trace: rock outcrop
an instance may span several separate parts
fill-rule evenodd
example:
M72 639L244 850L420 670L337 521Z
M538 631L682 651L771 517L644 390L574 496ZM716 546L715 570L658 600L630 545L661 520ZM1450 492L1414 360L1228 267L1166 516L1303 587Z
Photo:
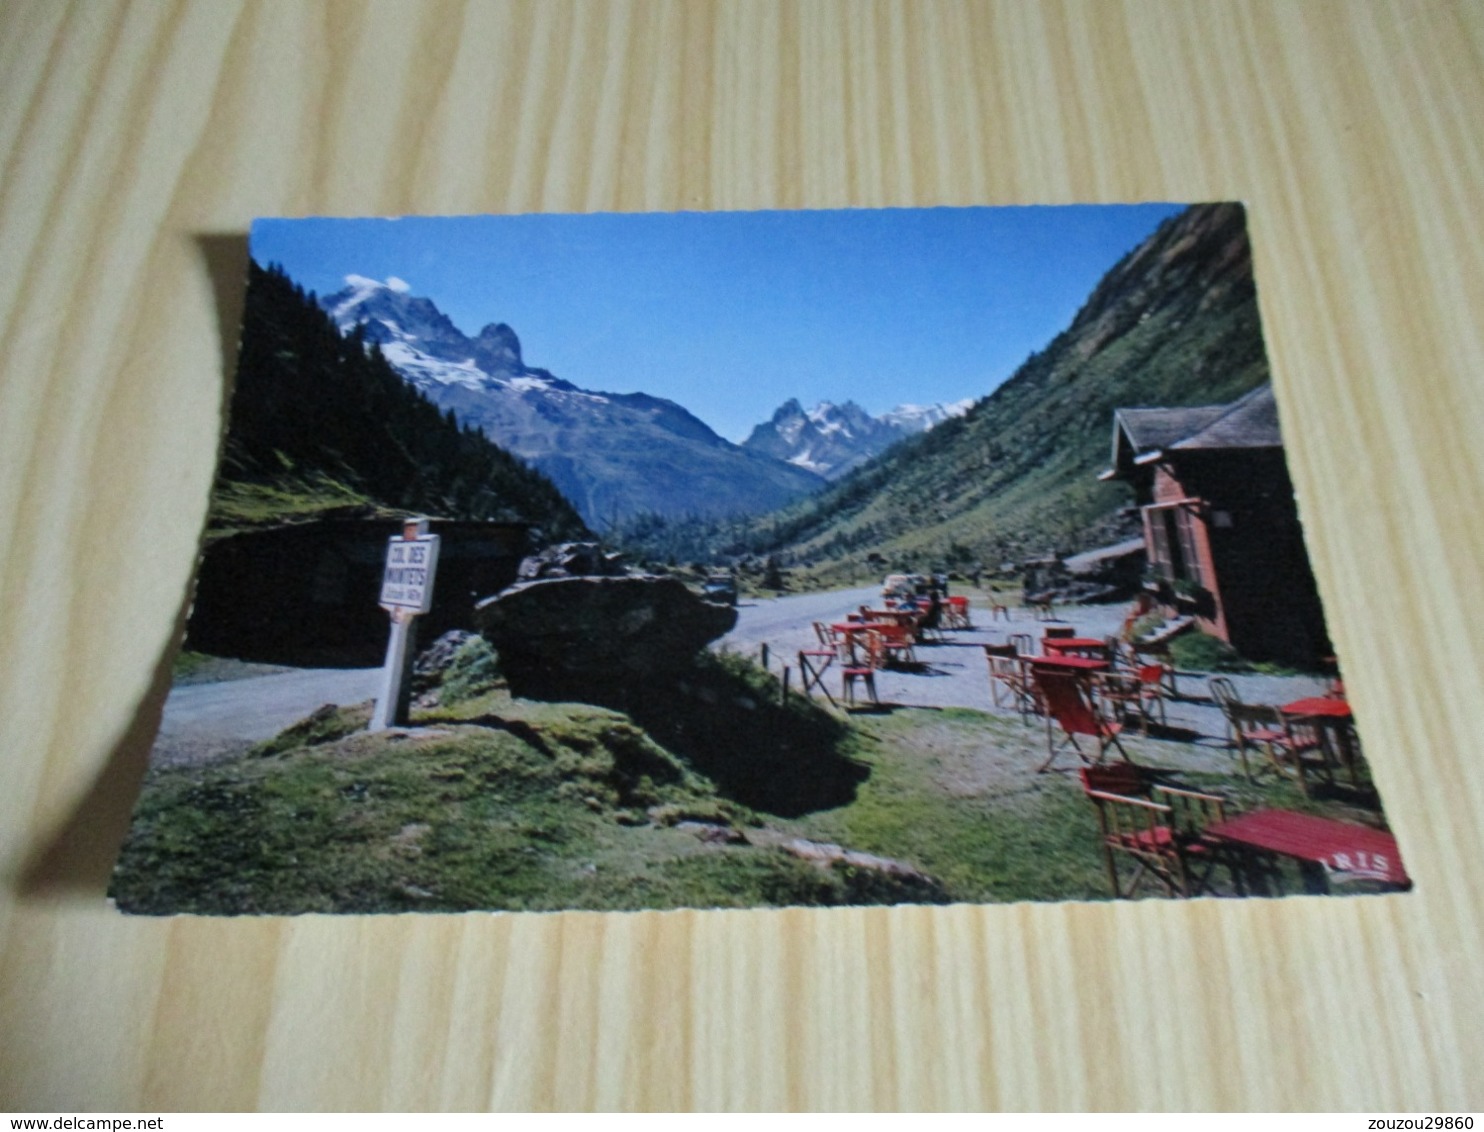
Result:
M548 548L523 560L518 569L517 582L528 582L545 578L587 576L616 576L626 573L620 563L621 554L605 553L598 543L565 543Z
M737 610L701 600L676 578L637 576L553 577L515 585L476 606L478 628L500 655L506 675L515 694L540 694L632 683L680 673L689 667L700 650L735 626Z
M426 649L417 656L413 666L412 689L414 696L419 696L442 682L458 651L474 635L465 630L450 630L440 636Z

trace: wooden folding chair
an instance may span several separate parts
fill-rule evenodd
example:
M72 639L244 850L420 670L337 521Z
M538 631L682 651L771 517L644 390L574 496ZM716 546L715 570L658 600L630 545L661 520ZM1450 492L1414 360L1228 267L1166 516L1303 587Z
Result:
M987 659L992 706L1003 706L1007 695L1014 702L1009 683L997 661L1013 660L1016 655L1014 646L1006 644L998 645L986 644L982 646Z
M911 628L906 625L884 625L877 631L883 662L888 665L895 663L916 664L916 659Z
M837 658L840 663L842 683L842 698L846 704L854 705L857 701L856 684L864 684L872 703L879 704L874 678L875 669L868 654L863 660L857 647L854 635L846 636L841 635L837 647Z
M1208 891L1214 869L1225 860L1221 846L1204 836L1206 826L1225 819L1223 798L1154 785L1148 798L1097 790L1085 790L1085 795L1096 808L1108 878L1115 899L1132 898L1146 879L1156 880L1168 896L1187 898ZM1120 875L1119 856L1129 857L1134 863L1134 871L1126 880Z
M1108 671L1093 674L1092 678L1094 691L1097 702L1105 706L1113 718L1124 721L1131 714L1137 717L1140 721L1143 734L1148 735L1148 718L1144 709L1143 688L1137 675L1128 672Z
M1230 706L1241 702L1233 682L1225 677L1212 677L1208 682L1210 696L1221 710L1225 720L1227 745L1238 749L1242 763L1244 776L1250 780L1251 776L1247 763L1245 749L1237 740L1237 733L1231 715Z
M1167 722L1165 699L1165 680L1166 670L1164 664L1139 664L1135 669L1140 691L1140 710L1144 720L1144 734L1148 735L1148 724L1155 710L1158 714L1160 723L1163 727Z
M1121 723L1102 717L1089 693L1087 684L1076 673L1032 666L1032 677L1046 711L1048 756L1036 773L1042 773L1049 769L1063 746L1070 745L1083 763L1102 763L1109 747L1116 747L1122 759L1127 762L1133 762L1118 737L1122 729ZM1076 740L1078 735L1094 738L1098 744L1097 754L1090 760ZM1059 744L1054 742L1053 722L1062 731L1062 739Z
M824 682L825 673L833 664L837 656L837 650L833 643L833 634L827 625L816 621L814 625L816 634L820 639L821 647L812 649L799 649L797 658L805 696L812 696L812 689L817 688L834 707L836 703Z
M1165 687L1171 696L1178 698L1177 673L1168 645L1163 643L1154 645L1131 643L1129 647L1137 664L1159 663L1164 666Z
M1006 701L1020 713L1023 723L1028 721L1030 716L1040 714L1040 706L1031 681L1026 672L1024 662L1020 660L1014 645L983 645L989 669L992 703L996 706L1003 706Z
M1246 751L1250 746L1265 753L1272 768L1281 776L1295 778L1302 794L1309 797L1308 772L1314 772L1333 782L1333 773L1318 726L1311 721L1286 717L1278 708L1266 705L1243 704L1238 702L1227 706L1227 713L1234 729L1245 772L1247 771Z

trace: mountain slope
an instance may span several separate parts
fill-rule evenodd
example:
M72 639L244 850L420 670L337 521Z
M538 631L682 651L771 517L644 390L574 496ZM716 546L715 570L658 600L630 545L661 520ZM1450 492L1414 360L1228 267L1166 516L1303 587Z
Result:
M902 405L875 419L852 401L839 405L824 401L806 412L796 399L790 399L775 412L770 420L755 427L742 446L814 472L830 480L837 479L905 437L926 430L967 410L973 401L929 405Z
M346 288L321 302L343 331L355 328L381 347L388 361L430 400L548 474L589 523L606 526L634 514L713 515L751 514L776 508L821 487L823 481L812 472L729 443L677 403L644 394L614 394L586 391L545 371L525 365L516 333L504 324L489 324L474 339L466 336L428 299L411 295L400 281L379 282L351 275Z
M343 336L317 304L280 270L252 264L245 307L242 342L222 465L213 494L209 526L213 533L324 516L415 511L446 518L523 520L537 524L549 537L576 537L586 533L582 521L549 480L471 429L462 428L398 375L375 348L369 350L359 334Z
M880 553L894 565L982 562L991 564L1027 554L1075 551L1123 536L1132 524L1118 513L1132 499L1123 485L1095 480L1107 460L1113 409L1124 406L1209 404L1229 401L1268 379L1243 211L1239 204L1197 205L1172 218L1108 272L1066 330L970 412L902 443L810 500L756 525L752 537L732 550L783 551L792 561L813 563L825 577L862 571L867 553Z

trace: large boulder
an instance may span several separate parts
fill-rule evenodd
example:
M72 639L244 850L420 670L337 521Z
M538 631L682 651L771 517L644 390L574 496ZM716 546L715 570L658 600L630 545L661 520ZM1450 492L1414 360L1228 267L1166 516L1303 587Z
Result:
M527 582L545 578L585 576L612 576L624 574L620 554L604 552L598 543L565 543L544 549L538 554L525 558L518 567L517 582Z
M622 576L549 578L515 585L476 606L477 627L501 656L505 673L515 693L580 692L584 685L609 686L684 672L701 649L733 628L738 615L733 608L701 600L676 578Z

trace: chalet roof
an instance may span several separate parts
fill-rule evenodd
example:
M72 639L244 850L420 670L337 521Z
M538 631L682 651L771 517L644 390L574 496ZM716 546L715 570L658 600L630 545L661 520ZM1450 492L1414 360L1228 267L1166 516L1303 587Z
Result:
M1282 447L1276 403L1270 385L1265 383L1231 404L1219 417L1198 431L1168 446L1178 450Z
M1230 404L1186 407L1152 408L1121 408L1114 411L1112 466L1098 478L1113 479L1128 473L1134 465L1156 461L1164 451L1215 450L1282 447L1276 407L1270 384L1265 383Z
M1145 550L1145 539L1141 536L1114 544L1094 549L1066 558L1064 564L1068 571L1075 574L1091 573L1110 561L1136 554L1142 554Z
M1168 447L1202 430L1220 417L1228 409L1224 404L1176 408L1125 408L1115 410L1115 425L1121 427L1136 453Z

